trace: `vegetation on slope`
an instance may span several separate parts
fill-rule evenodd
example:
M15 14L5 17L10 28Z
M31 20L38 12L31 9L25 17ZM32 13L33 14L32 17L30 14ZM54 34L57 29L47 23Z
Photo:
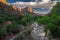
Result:
M53 8L49 14L45 16L41 16L33 17L33 19L32 20L36 21L40 26L41 24L45 25L45 30L44 30L47 34L47 31L50 31L51 36L55 38L56 37L60 37L60 2L58 2ZM21 24L22 23L26 23L26 21L30 22L27 20L25 18L29 18L24 16L24 18L22 20ZM31 18L32 18L32 17L31 16ZM33 21L31 21L31 22L32 22Z
M37 17L37 22L40 24L42 24L46 25L45 30L45 32L49 30L51 33L53 37L60 37L60 2L57 2L57 3L53 8L49 14L43 17Z
M30 25L35 21L39 23L39 24L43 24L46 25L45 28L45 30L43 31L47 32L49 30L52 36L55 37L60 37L60 2L58 2L53 8L49 14L45 16L39 16L35 17L31 15L28 13L23 16L13 14L7 13L1 13L0 16L0 38L4 37L11 34L11 33L15 34L13 33L18 33L22 30L20 30L20 26L18 25L24 25L25 26L29 24Z
M2 13L1 15L0 13L0 38L2 38L9 35L13 33L14 34L16 34L20 32L21 31L22 33L22 30L19 29L23 29L19 26L21 25L25 26L29 24L30 26L33 22L33 16L29 14L24 14L24 16L17 15L13 14L6 13Z

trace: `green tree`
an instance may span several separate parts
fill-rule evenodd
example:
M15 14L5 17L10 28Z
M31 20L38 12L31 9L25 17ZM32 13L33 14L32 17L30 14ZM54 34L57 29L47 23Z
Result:
M3 28L5 27L0 24L0 38L7 36L8 34L6 30L6 28Z
M27 23L32 24L34 20L34 17L33 16L29 14L25 14L21 20L20 18L20 22L19 20L20 24L26 25Z
M19 24L18 24L15 22L7 26L7 31L11 33L16 33L20 32Z

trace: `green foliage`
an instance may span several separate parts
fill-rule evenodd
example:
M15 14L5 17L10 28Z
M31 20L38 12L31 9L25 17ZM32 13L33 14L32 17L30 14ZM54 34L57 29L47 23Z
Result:
M6 13L2 13L1 15L0 13L0 24L4 22L7 16L7 14Z
M49 31L50 29L51 31L56 30L56 25L55 25L51 23L49 23L47 27L48 27Z
M52 34L52 36L59 37L59 32L60 34L59 30L60 32L60 2L56 2L58 3L56 4L48 15L41 17L38 16L36 21L40 24L42 24L46 25L45 28L44 32L45 31L46 33L49 29ZM58 30L58 28L59 28L59 29Z
M0 38L7 36L8 34L5 28L0 24Z
M56 27L57 26L60 26L60 19L57 19L55 22Z
M7 26L7 31L13 33L18 33L20 31L19 24L18 24L15 22Z
M43 16L45 17L40 18L42 17L38 17L36 21L40 24L46 24L50 22L51 20L49 19L52 19L48 17L50 16Z
M1 15L0 13L0 25L1 23L0 28L0 38L7 35L7 34L16 33L20 32L20 27L18 26L22 24L23 25L27 25L29 22L30 26L34 21L33 19L35 18L31 15L29 14L24 14L24 16L17 15L13 14L6 13L2 13ZM10 24L6 26L4 24L5 22L9 22L7 21L11 21L11 24ZM4 29L4 27L5 27L5 28Z
M6 18L8 20L12 21L18 19L18 15L8 14Z
M0 25L1 23L0 28L0 37L6 35L8 32L11 33L9 32L13 33L17 33L21 30L19 30L19 25L22 25L20 24L25 25L30 24L30 25L35 21L39 23L39 24L43 24L47 26L45 26L45 31L46 33L49 29L52 34L52 36L59 36L60 30L60 2L57 2L57 3L53 8L49 14L45 16L38 16L34 18L34 16L33 16L28 13L29 14L24 14L24 16L15 15L7 13L4 13L0 14ZM12 21L12 24L9 25L8 24L7 29L2 28L2 26L5 21Z
M34 21L34 17L33 16L29 14L25 14L21 20L20 18L20 22L19 20L20 24L26 25L27 23L32 24Z

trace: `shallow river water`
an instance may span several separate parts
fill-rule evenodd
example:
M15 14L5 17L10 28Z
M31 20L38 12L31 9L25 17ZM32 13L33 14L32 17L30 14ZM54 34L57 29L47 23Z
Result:
M30 36L28 37L26 37L22 40L49 40L47 39L49 38L45 37L44 26L42 25L39 26L37 23L35 23L33 24L34 28L32 31Z

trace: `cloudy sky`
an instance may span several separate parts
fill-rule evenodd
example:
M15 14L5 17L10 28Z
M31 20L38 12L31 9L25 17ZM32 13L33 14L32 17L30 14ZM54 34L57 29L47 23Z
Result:
M24 7L29 6L29 7L32 7L32 8L35 7L38 8L38 7L40 8L40 6L44 6L45 7L48 6L47 4L48 4L48 2L49 0L43 0L44 2L39 2L38 4L37 2L34 2L34 0L32 0L33 2L31 2L31 0L7 0L8 3L10 5L10 4L14 4L15 6L17 6L17 7L22 7L23 9ZM51 7L47 7L48 8L48 13L51 8ZM40 10L39 11L37 10L40 13ZM47 4L44 3L47 3ZM37 0L36 0L37 1ZM50 6L50 5L49 5ZM44 13L45 13L45 12Z
M37 1L37 0L7 0L7 1L9 5L12 4L20 6L39 6L41 3L41 5L47 3L49 3L49 0L41 0L43 1L39 0L38 0L38 3L33 1ZM31 3L31 1L32 1L32 2ZM40 1L40 2L39 3L39 1Z

